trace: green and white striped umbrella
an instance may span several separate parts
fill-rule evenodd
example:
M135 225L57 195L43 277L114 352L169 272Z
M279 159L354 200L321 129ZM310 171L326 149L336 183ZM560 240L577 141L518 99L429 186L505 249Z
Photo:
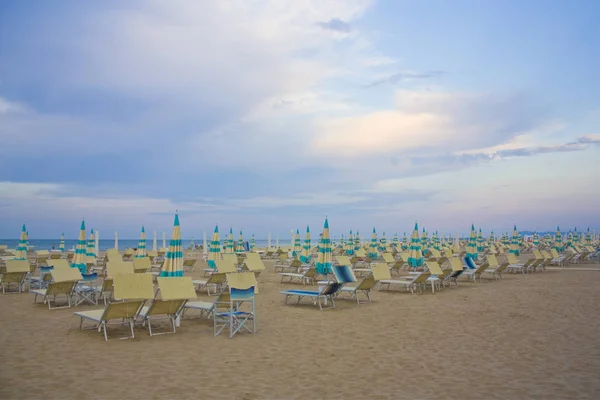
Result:
M21 231L18 245L16 249L15 260L27 260L28 247L27 244L27 232L25 224L24 224Z
M218 225L216 225L211 239L210 246L207 263L210 268L216 268L216 261L220 259L221 249L220 236L219 232Z
M66 251L65 250L65 242L64 233L62 233L61 240L59 246L59 250L62 252Z
M294 245L292 253L293 257L300 257L300 256L302 252L302 244L299 232L299 228L298 230L297 228L294 240Z
M360 249L361 247L361 241L359 232L357 231L355 236L354 239L354 249L355 251Z
M585 237L585 245L588 246L592 246L593 244L592 234L591 233L589 228L588 227Z
M146 235L144 226L142 226L141 231L140 238L136 252L135 257L136 258L143 258L147 256L146 247Z
M516 225L515 224L513 231L513 233L509 251L509 253L516 254L514 255L518 256L520 255L520 251L519 234Z
M398 238L398 233L395 233L393 238L392 245L395 248L399 248L400 244L399 237Z
M318 253L318 260L316 263L316 270L319 274L328 275L332 270L332 253L330 236L329 229L328 219L326 217L324 225L324 228L320 239Z
M96 263L95 242L94 230L92 228L91 230L88 242L87 241L86 258L86 264L94 264Z
M409 248L408 241L407 237L405 232L404 232L401 246L403 250L407 250Z
M232 228L230 228L230 231L227 240L225 251L224 253L229 254L233 254L234 252L234 241L233 237Z
M252 234L250 246L250 251L252 251L252 252L256 251L256 244L254 234Z
M565 251L564 250L564 246L561 231L560 233L560 228L561 227L557 226L557 231L555 235L554 242L554 247L558 253Z
M377 252L378 246L377 239L377 235L375 227L374 226L372 233L371 244L370 242L368 257L372 259L372 260L376 260L378 256L378 250Z
M566 247L568 248L572 246L573 242L573 234L570 232L567 233Z
M160 276L161 277L183 277L183 255L181 234L179 217L177 213L176 213L171 237L168 249Z
M573 237L573 241L574 245L579 245L581 241L580 238L580 233L577 229L577 227L574 228Z
M306 231L305 239L303 244L302 253L300 256L300 261L303 263L310 263L311 259L311 250L310 233L309 226L307 226Z
M432 236L432 247L437 250L439 251L440 249L440 241L439 236L437 231L436 230Z
M382 234L382 236L379 242L379 250L381 253L385 253L387 250L387 246L388 246L386 234L384 231Z
M477 238L477 249L478 253L480 253L484 252L485 248L484 247L484 243L482 233L482 231L480 227Z
M429 241L428 234L423 226L421 239L420 242L422 254L429 250Z
M345 253L350 256L354 254L354 249L355 245L354 238L352 230L351 229L347 240L347 241L345 245Z
M237 243L236 248L236 250L235 248L236 253L241 253L245 252L243 237L243 234L241 230L240 233Z
M79 270L82 274L86 273L86 234L85 221L82 221L75 251L71 266L71 267L80 269Z
M418 226L416 221L415 224L411 239L408 262L409 266L415 268L419 267L423 265L423 253L422 255Z
M537 247L539 246L539 236L537 232L534 232L532 240L533 245Z
M495 246L495 238L494 231L491 231L491 233L488 239L488 242L490 246Z
M468 243L466 247L466 256L472 258L470 259L476 260L478 256L477 247L477 236L476 231L474 227L474 223L472 226L471 231Z

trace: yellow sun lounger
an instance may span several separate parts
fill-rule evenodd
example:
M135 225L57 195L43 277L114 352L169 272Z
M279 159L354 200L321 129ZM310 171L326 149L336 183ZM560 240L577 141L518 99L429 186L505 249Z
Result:
M5 295L7 293L6 289L10 290L10 286L16 286L18 292L12 292L8 291L8 293L20 293L24 291L26 279L31 270L29 262L26 260L6 260L6 272L4 272L0 278L0 284L2 287L2 291Z
M52 281L48 284L46 288L31 290L30 293L34 294L34 304L37 303L38 296L43 296L43 304L47 304L49 309L69 308L71 307L76 284L84 278L82 276L78 268L54 268L50 273L52 277ZM67 301L67 305L60 306L56 306L56 302L57 296L64 296ZM54 302L54 307L51 306Z

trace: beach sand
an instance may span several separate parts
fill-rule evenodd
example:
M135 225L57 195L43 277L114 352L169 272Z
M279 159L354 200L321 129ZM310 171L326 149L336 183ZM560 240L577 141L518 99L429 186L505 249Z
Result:
M600 323L597 307L600 302L600 271L555 270L529 275L506 275L504 280L462 284L435 294L412 295L406 292L375 292L372 303L358 306L353 301L339 300L335 309L320 311L309 303L298 306L285 306L280 290L294 285L281 285L267 262L268 268L259 278L260 288L257 303L258 332L254 335L242 334L230 339L225 335L213 338L212 324L205 319L184 319L176 334L149 337L146 328L136 328L136 340L115 340L124 329L112 328L109 333L114 339L106 343L98 331L78 331L79 322L72 311L97 308L93 306L49 311L43 304L33 305L33 294L0 295L0 399L331 399L600 399ZM203 276L198 266L192 276Z

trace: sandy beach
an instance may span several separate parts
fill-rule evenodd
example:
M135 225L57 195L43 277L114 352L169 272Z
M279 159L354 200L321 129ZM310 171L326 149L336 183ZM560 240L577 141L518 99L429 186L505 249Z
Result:
M96 308L91 306L49 311L43 304L34 305L31 294L0 295L0 345L3 360L0 366L0 398L7 399L264 399L592 399L600 397L600 323L597 317L597 305L600 301L600 271L559 269L528 275L506 275L503 280L461 284L438 293L413 295L408 292L374 292L372 303L358 306L353 301L339 300L335 309L320 311L309 303L298 306L285 306L279 290L297 285L281 284L271 268L272 262L266 262L268 269L259 276L260 290L257 303L258 332L254 335L243 334L229 340L226 336L212 337L212 322L205 319L184 319L176 334L149 337L146 328L136 328L136 340L105 340L97 331L80 331L72 311ZM115 338L124 331L113 327L108 334ZM200 278L202 266L197 266L191 275ZM584 265L584 269L600 266Z

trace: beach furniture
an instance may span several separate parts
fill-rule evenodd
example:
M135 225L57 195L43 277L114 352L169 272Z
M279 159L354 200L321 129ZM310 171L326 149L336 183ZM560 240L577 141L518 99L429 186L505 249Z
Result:
M38 296L43 297L43 303L48 305L49 310L50 309L68 308L72 306L75 290L77 283L83 279L80 271L76 268L54 268L51 272L52 280L47 284L47 288L45 288L30 290L30 293L34 294L34 304L37 303ZM67 305L60 306L56 306L57 297L64 297L67 301Z
M444 273L441 268L440 264L436 261L426 261L426 265L431 275L424 283L425 285L429 284L432 289L432 293L435 293L435 288L441 289Z
M91 304L97 305L98 281L98 274L94 272L94 273L81 274L82 278L76 285L74 290L75 300L75 306L77 306L84 302L87 302Z
M528 267L534 262L535 258L528 259L525 263L523 263L519 262L515 255L512 253L507 253L506 256L509 265L507 268L507 272L520 272L523 274L526 272Z
M298 259L290 259L289 261L283 262L279 262L274 265L274 272L298 272L302 266L302 262Z
M502 279L502 274L510 264L506 262L501 265L499 264L495 255L488 255L487 260L488 264L488 268L484 272L485 274L489 274L495 279Z
M266 269L264 264L258 253L248 252L250 253L246 253L246 258L243 264L243 270L251 271L257 276Z
M106 341L108 340L107 329L107 325L114 321L114 324L122 325L128 325L130 332L130 336L124 337L122 339L134 338L134 323L144 304L147 300L154 298L154 289L152 281L152 276L148 274L140 274L128 273L114 276L114 288L115 296L123 301L110 303L104 309L76 312L73 314L80 319L80 324L79 329L82 330L84 321L93 322L93 327L88 329L102 330Z
M474 281L472 282L477 282L478 278L480 281L481 275L489 267L489 263L487 262L479 266L476 265L474 261L471 257L467 256L468 257L464 257L464 261L467 267L463 272L462 276L464 276L470 279Z
M21 293L25 288L26 279L31 272L31 268L29 262L26 260L6 260L6 269L0 278L0 284L2 287L3 294L10 293L10 286L16 287L17 291L13 293Z
M213 325L215 337L222 333L229 326L229 338L233 338L238 333L243 330L253 334L256 332L255 298L256 288L256 278L253 272L239 272L237 273L227 273L227 280L229 288L228 293L221 294L215 303L213 310Z
M215 268L208 268L204 269L204 276L216 273L230 273L237 272L236 263L232 258L226 258L214 261Z
M399 285L404 287L409 290L414 294L414 289L418 288L422 289L422 285L424 284L425 280L429 278L431 274L427 273L415 274L405 278L399 279L392 279L388 266L384 263L375 263L372 267L372 272L374 277L379 284L378 290L382 290L385 286L385 290L389 290L391 285Z
M197 260L196 258L189 258L183 260L183 265L182 267L185 272L186 267L189 271L190 272L192 272Z
M352 298L356 300L358 305L365 303L371 302L370 291L376 286L377 282L374 277L372 273L367 276L363 278L359 281L357 285L353 286L344 286L338 294L338 296L343 293L348 293ZM367 300L361 300L359 296L362 293Z
M149 271L152 267L150 259L147 257L140 257L138 258L133 258L133 267L134 273L145 273Z
M344 284L336 282L332 282L322 287L318 291L304 290L290 290L280 291L281 294L285 295L285 304L288 304L288 300L293 297L297 297L297 305L304 298L310 298L313 302L314 305L318 305L319 309L321 310L335 307L334 298L342 288ZM327 304L331 303L331 305Z
M150 336L176 332L176 319L182 312L186 303L190 299L194 299L197 297L192 282L191 277L161 277L157 278L158 287L159 289L150 305L144 305L140 311L138 318L143 325L147 325ZM169 323L171 331L157 333L152 331L152 321L161 320L166 319ZM160 292L160 300L156 297Z
M292 283L296 281L300 281L304 286L308 283L314 283L317 276L319 275L314 267L312 267L301 273L294 273L282 272L278 273L281 277L281 283L283 283L287 280L288 283Z
M208 295L211 295L211 288L214 288L214 294L221 293L226 286L226 273L215 272L210 275L207 279L203 279L193 280L192 282L196 289L198 291L206 289Z

